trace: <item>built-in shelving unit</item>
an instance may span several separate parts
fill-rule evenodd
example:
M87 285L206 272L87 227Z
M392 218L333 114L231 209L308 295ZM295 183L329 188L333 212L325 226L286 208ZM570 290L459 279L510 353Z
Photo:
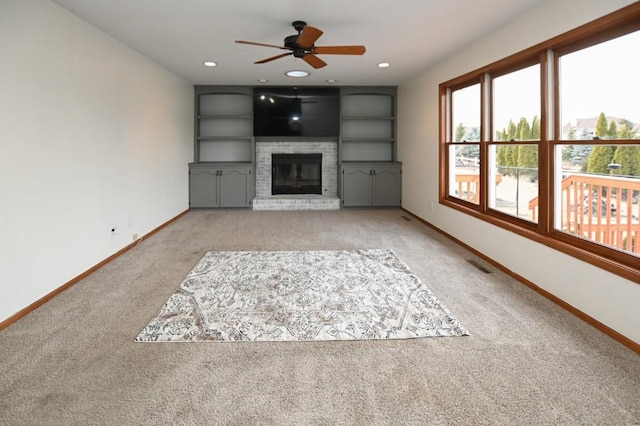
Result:
M340 193L342 207L399 206L401 202L401 164L396 161L396 87L346 87L341 89L340 175Z
M341 135L340 140L341 162L370 161L376 162L385 161L391 162L395 161L395 88L380 87L343 88L341 92Z
M252 163L254 158L253 123L253 101L251 88L236 88L209 86L196 86L196 114L195 133L196 133L194 162L235 162Z
M222 86L195 86L195 122L194 163L189 165L190 185L190 208L227 208L250 207L255 187L254 167L255 157L255 143L253 135L253 96L251 87Z
M194 149L194 162L189 165L190 181L190 207L195 208L235 208L250 207L255 194L256 144L254 133L253 94L254 87L249 86L195 86ZM379 87L354 86L340 88L340 134L338 138L338 189L342 207L399 206L401 201L401 164L397 162L396 117L396 87L387 86Z

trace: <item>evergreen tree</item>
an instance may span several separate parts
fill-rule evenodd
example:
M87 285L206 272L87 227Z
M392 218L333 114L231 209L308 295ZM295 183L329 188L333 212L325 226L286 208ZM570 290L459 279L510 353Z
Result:
M473 127L468 130L468 131L465 136L465 140L468 141L480 141L480 132L478 127Z
M588 160L587 160L583 162L580 169L581 173L588 173Z
M593 173L608 174L609 172L607 166L612 162L615 149L613 146L607 145L598 145L593 148L590 156L589 157L587 170L589 173Z
M611 120L610 124L609 122L608 133L608 137L611 139L617 139L618 137L618 132L616 124L614 120Z
M585 172L587 171L587 162L590 155L593 147L590 145L572 145L572 156L571 161L575 164L580 164L583 166L582 171Z
M637 133L634 129L634 123L627 119L620 119L619 122L621 131L623 126L626 126L629 132L629 139L635 138L637 137ZM619 138L622 139L623 137L619 135Z
M585 140L588 139L589 139L589 132L587 128L583 128L582 134L581 135L581 139Z
M479 150L480 148L478 144L466 144L459 147L461 148L457 151L457 155L467 158L479 158Z
M506 167L506 158L507 146L505 145L499 145L498 147L497 145L496 156L496 160L498 168L498 172L504 175L506 172L504 168L505 165Z
M517 128L517 130L518 140L523 141L531 140L531 127L529 123L526 118L522 117L519 122Z
M592 145L574 145L572 155L572 160L571 160L573 164L580 164L580 170L583 174L588 172L588 163L593 147Z
M571 128L568 133L567 135L567 139L570 140L575 140L576 138L576 132L575 128Z
M506 159L505 166L510 168L514 168L518 166L518 146L516 145L507 145L506 148ZM513 172L509 172L510 175Z
M619 139L630 139L633 137L632 133L627 125L627 123L623 123L621 126L618 136L619 136Z
M601 139L607 138L609 129L608 127L607 120L604 113L602 112L601 112L598 119L597 124L596 122L595 136Z
M610 171L613 174L619 174L627 176L640 176L640 146L621 145L616 148L613 158L613 162L621 165L619 169Z
M533 117L533 118L531 126L531 139L534 140L540 140L540 121L537 115Z
M535 145L520 145L518 151L518 163L519 167L523 168L519 174L531 177L532 181L537 180L538 174L538 147Z
M464 139L464 136L466 132L466 129L463 123L459 123L455 131L455 137L454 141L460 142L461 141Z
M511 119L508 124L507 131L507 136L506 140L509 141L515 140L516 138L516 126Z

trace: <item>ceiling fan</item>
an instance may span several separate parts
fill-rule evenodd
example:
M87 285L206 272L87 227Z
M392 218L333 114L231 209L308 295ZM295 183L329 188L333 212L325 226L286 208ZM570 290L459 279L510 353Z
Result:
M236 40L237 43L277 48L284 50L290 50L290 52L281 54L258 61L254 62L256 64L263 64L281 58L292 55L297 58L300 58L316 69L324 67L328 64L318 57L317 54L363 55L366 51L365 46L360 45L346 46L315 46L314 43L324 32L316 28L308 25L303 21L295 21L291 24L299 34L287 36L284 40L284 46L280 46L255 42Z

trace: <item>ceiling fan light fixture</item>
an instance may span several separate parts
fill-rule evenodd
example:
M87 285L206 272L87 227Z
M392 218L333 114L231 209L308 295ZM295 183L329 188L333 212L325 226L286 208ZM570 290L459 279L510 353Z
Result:
M377 66L380 68L388 68L390 65L390 63L386 62L382 62L377 64Z
M213 67L217 66L217 63L213 61L206 61L202 64L204 64L204 66L209 67Z
M300 78L309 76L311 74L307 71L301 70L290 70L285 73L287 76L295 78Z

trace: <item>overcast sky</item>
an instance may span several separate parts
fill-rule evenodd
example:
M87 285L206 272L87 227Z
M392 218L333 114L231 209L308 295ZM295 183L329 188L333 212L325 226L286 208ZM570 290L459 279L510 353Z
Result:
M597 117L602 111L608 116L628 119L635 123L640 123L640 31L562 57L560 62L561 78L561 125L565 124L579 118ZM521 117L526 117L530 123L534 115L540 116L539 99L538 65L494 79L494 129L498 131L506 128L510 118L517 124ZM454 127L461 122L468 127L479 126L480 99L478 86L455 92L454 105Z

